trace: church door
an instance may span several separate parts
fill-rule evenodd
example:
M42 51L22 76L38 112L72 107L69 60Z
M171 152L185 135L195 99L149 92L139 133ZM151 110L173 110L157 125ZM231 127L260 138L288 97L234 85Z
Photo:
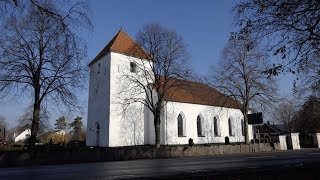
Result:
M100 139L99 141L100 137L100 127L98 122L96 122L96 145L98 148L99 145L99 143Z

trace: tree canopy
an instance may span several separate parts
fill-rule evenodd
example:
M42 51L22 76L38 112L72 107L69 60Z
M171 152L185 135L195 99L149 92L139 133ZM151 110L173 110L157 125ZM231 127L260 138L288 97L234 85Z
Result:
M274 77L269 77L262 73L271 66L268 60L268 56L261 49L259 45L251 36L248 32L234 33L223 50L222 58L218 65L211 68L211 84L222 92L229 96L229 97L237 100L239 108L242 112L244 116L245 130L246 142L249 143L248 128L248 121L247 114L255 108L260 107L267 107L273 102L277 100L277 85Z
M19 1L13 1L15 5L6 7L9 12L2 17L0 40L0 92L3 98L9 95L19 95L22 93L29 96L33 104L30 149L34 146L40 123L41 106L44 101L58 104L60 108L62 104L69 108L73 107L77 107L77 98L76 94L84 84L86 77L86 44L79 34L82 30L91 29L90 10L87 2L77 2L73 3L62 1L31 0ZM9 3L12 1L4 1L3 3Z
M67 128L67 122L65 117L63 116L62 116L57 119L56 120L55 126L57 126L54 128L58 129L61 129L62 130Z
M297 0L271 0L267 1L259 0L248 0L238 3L234 8L236 22L241 29L249 32L261 41L265 42L267 46L266 50L272 52L274 55L279 56L284 60L277 65L265 72L276 75L282 72L288 71L297 75L297 82L295 85L300 92L314 92L320 90L320 37L320 2L316 0L309 0L305 1Z
M85 140L85 133L83 129L82 118L83 117L76 117L73 122L69 124L69 128L73 129L71 131L71 136L70 140L78 141L82 141Z
M300 110L296 113L293 119L294 126L294 130L298 132L310 133L319 132L320 130L320 98L315 96L310 96L307 100L302 106Z

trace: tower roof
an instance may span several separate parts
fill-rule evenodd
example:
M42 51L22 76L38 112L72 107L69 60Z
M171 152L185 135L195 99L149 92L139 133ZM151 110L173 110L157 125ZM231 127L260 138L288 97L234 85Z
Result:
M99 59L106 54L110 52L114 52L142 59L152 60L152 58L150 54L149 54L137 43L126 33L122 30L120 30L112 39L100 52L89 64L90 65L95 62Z

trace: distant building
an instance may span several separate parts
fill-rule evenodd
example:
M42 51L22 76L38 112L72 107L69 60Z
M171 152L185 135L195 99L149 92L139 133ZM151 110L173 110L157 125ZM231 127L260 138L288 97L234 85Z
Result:
M274 142L279 142L279 135L283 135L289 133L289 132L285 125L283 124L271 124L268 122L266 123L254 126L254 127L256 135L255 135L258 140L260 136L260 142L267 142L265 143Z
M14 142L23 141L24 141L31 136L31 131L29 128L25 130L24 131L17 135L14 133L13 139L14 137Z
M89 89L87 132L86 144L89 146L100 146L104 147L125 146L149 144L155 144L155 134L154 129L153 116L149 109L140 103L132 103L129 108L124 108L117 97L121 91L121 87L133 85L126 79L126 75L130 74L133 76L143 68L144 72L151 71L153 61L148 58L152 57L130 37L125 32L121 30L115 36L93 60L89 65L90 70ZM237 101L221 93L212 87L204 83L189 81L185 81L186 87L176 87L170 90L169 94L165 99L164 106L161 113L160 144L164 145L183 144L187 144L189 139L192 138L195 144L210 143L224 143L227 136L231 142L245 142L243 116ZM144 93L128 98L146 98ZM253 138L251 125L249 125L249 139ZM144 67L140 67L144 64L150 64ZM144 85L149 85L150 82Z

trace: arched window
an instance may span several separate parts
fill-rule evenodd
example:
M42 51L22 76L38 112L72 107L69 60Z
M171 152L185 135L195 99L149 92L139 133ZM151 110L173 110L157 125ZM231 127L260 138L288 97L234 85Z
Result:
M214 117L214 135L216 136L220 136L219 123L220 125L218 118L216 117Z
M202 123L203 125L203 118L201 114L197 116L197 131L198 137L200 137L204 136L203 134L203 130L202 127L203 129Z
M137 71L137 66L135 62L130 62L130 72L136 73Z
M178 116L177 120L178 122L178 137L182 137L186 136L186 129L185 131L186 127L185 118L183 113L181 112Z
M233 120L231 116L228 120L229 134L229 136L234 136L235 134L234 133L233 124Z
M242 136L245 136L245 128L244 121L245 120L241 119L241 126Z
M95 126L97 131L101 130L100 129L99 122L95 122Z

